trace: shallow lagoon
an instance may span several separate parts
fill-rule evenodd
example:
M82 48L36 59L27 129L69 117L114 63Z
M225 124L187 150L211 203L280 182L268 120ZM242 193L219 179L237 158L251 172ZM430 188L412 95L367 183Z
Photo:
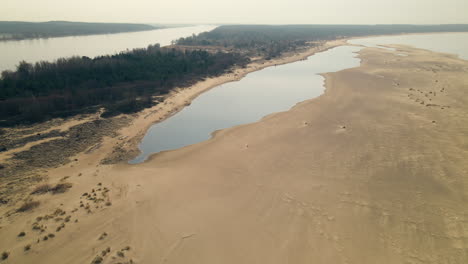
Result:
M214 131L242 124L254 122L271 113L285 111L289 109L299 102L319 96L324 92L324 78L319 73L333 72L348 68L359 66L360 62L355 53L362 48L349 46L341 46L311 56L306 60L268 68L248 74L245 78L237 82L228 83L212 89L196 98L191 105L186 107L181 111L168 119L154 125L149 129L139 146L141 154L129 163L136 163L143 162L150 154L179 148L209 139Z
M250 74L240 81L226 84L214 88L195 99L192 104L168 119L154 125L149 129L139 146L141 154L130 162L131 164L143 162L152 153L179 148L209 139L214 131L242 124L254 122L271 113L285 111L301 101L320 96L324 92L323 78L319 73L334 72L353 67L359 66L360 62L355 53L361 49L360 47L342 46L310 56L307 60L280 66L267 68ZM434 51L455 54L464 59L468 59L468 33L445 33L443 34L410 35L374 37L350 40L349 43L373 47L389 44L403 44Z

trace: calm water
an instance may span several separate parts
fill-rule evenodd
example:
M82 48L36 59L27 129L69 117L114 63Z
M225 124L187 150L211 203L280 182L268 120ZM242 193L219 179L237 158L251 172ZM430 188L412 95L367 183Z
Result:
M150 154L179 148L209 139L213 131L241 124L254 122L271 113L288 110L297 103L318 96L323 93L323 78L317 73L333 72L352 67L359 66L360 61L355 56L354 52L360 51L359 47L342 46L311 56L308 60L266 69L252 73L240 81L223 85L206 92L193 101L190 105L174 116L160 123L154 125L150 128L140 144L141 154L129 163L139 163L144 161ZM468 33L451 33L449 34L414 35L379 37L358 39L350 41L350 43L368 46L375 46L389 44L403 44L435 51L455 54L464 59L468 59Z
M151 44L159 43L161 46L170 45L172 40L211 30L216 26L192 26L190 27L173 28L139 32L124 33L101 35L79 36L13 41L4 41L0 42L0 72L7 69L14 69L19 62L23 60L34 63L43 60L50 61L55 60L61 57L69 57L75 55L93 57L100 55L112 54L129 49L146 47Z
M347 41L350 43L373 47L377 47L378 45L395 44L401 44L434 51L455 54L463 59L468 60L468 33L443 33L445 34L413 35L391 36L387 36L371 38L366 38Z
M324 90L323 82L324 78L317 73L334 72L347 68L359 66L360 61L353 52L360 51L360 47L342 46L311 56L307 60L265 69L260 71L251 73L240 81L221 85L199 96L187 107L172 117L151 127L143 139L140 145L141 154L129 163L141 163L151 154L166 150L172 150L209 139L213 131L242 124L254 122L271 113L288 110L297 103L321 95Z

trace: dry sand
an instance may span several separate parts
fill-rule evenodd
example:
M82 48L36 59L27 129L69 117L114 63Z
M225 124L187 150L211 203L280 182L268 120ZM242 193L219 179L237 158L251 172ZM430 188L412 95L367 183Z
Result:
M219 131L212 140L153 156L148 162L133 166L125 164L103 165L98 164L118 144L133 148L132 140L160 116L150 110L135 119L134 124L121 131L122 137L106 139L97 151L77 155L78 162L48 171L49 182L55 183L65 176L75 185L68 192L59 195L45 194L33 198L42 202L39 207L25 213L17 213L0 218L0 249L11 252L6 263L90 263L98 255L103 255L103 263L176 263L282 263L346 263L350 264L401 263L467 263L468 259L468 100L466 96L468 84L468 63L453 56L399 46L397 53L409 54L405 58L387 50L368 48L360 52L361 67L326 74L326 93L318 98L300 103L289 111L270 115L258 122ZM192 99L194 95L188 94L170 102L175 105ZM200 92L220 83L215 80L207 80ZM37 221L45 230L42 234L30 228ZM52 219L36 221L36 216L53 215ZM43 240L48 233L54 233L55 237ZM25 244L31 244L31 250L24 252ZM22 231L26 232L25 237L16 237ZM55 231L63 223L65 227Z

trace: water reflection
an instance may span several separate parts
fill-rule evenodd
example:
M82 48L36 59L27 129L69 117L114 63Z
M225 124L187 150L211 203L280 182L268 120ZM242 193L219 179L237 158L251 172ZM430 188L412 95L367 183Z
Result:
M201 95L193 101L191 105L187 107L172 117L151 127L143 139L140 145L141 154L129 163L136 163L143 162L150 154L162 151L175 149L209 139L212 132L217 130L242 124L254 122L271 113L287 110L299 102L316 97L322 94L324 90L323 83L324 79L319 73L338 71L347 68L359 66L360 61L353 52L360 51L360 47L342 46L311 56L306 60L280 66L267 68L250 74L240 81L226 84L215 88Z
M173 40L211 30L216 26L193 26L191 27L172 28L138 32L83 36L76 36L53 38L24 40L16 41L0 41L0 72L7 69L14 69L19 62L23 60L33 63L42 60L51 61L63 57L69 57L75 55L93 57L101 55L112 54L129 49L138 48L143 48L149 45L158 43L162 46L169 45Z

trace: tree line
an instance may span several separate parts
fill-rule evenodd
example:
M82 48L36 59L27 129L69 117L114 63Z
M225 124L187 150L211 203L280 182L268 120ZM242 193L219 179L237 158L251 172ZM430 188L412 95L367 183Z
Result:
M153 104L152 96L165 94L175 87L183 87L207 77L220 75L235 66L245 66L249 61L249 57L260 55L267 59L276 57L285 52L312 45L320 41L355 36L425 32L468 32L468 25L430 25L426 26L408 25L287 25L279 26L257 25L232 25L219 27L212 31L179 39L173 47L162 48L158 45L151 45L146 48L123 52L117 54L93 58L83 57L62 58L52 62L40 62L33 64L22 61L14 71L3 71L0 80L0 126L37 122L56 117L62 117L94 111L101 107L105 107L105 116L138 111ZM228 53L214 50L228 50Z
M468 25L461 24L461 25L454 24L452 25L229 25L221 26L211 31L179 39L176 43L180 45L195 46L220 46L250 52L251 55L260 55L269 58L275 57L280 55L284 52L293 50L306 45L313 45L311 42L336 39L348 37L390 34L413 33L442 32L468 32Z
M0 21L0 40L14 40L36 38L42 38L66 36L101 34L105 34L140 31L151 30L158 29L155 27L150 25L142 24L118 23L94 23L76 22L60 21L38 22L27 22L5 21Z
M220 75L236 65L245 65L249 60L244 56L237 53L209 52L202 50L195 50L172 48L162 48L158 45L151 45L146 48L123 52L114 55L100 56L95 58L81 57L61 58L54 62L43 61L33 64L22 61L17 67L15 71L3 71L0 80L0 125L9 125L42 121L55 117L62 117L92 111L104 106L108 111L105 115L134 112L153 104L152 96L165 94L175 87L183 87L207 77Z

